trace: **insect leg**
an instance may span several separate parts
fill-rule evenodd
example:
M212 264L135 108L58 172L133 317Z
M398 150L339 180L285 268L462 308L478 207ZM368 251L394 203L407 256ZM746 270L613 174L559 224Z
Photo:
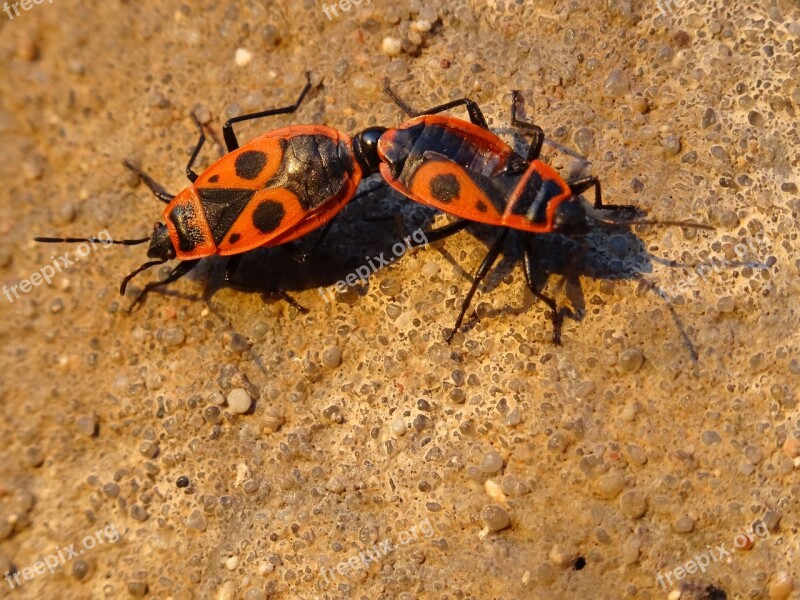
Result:
M511 120L512 125L528 130L533 136L527 155L528 162L539 158L545 137L544 133L541 127L532 123L519 119L517 115L518 105L520 108L524 104L522 95L518 90L514 90L512 93Z
M172 201L174 195L167 193L161 185L157 183L148 175L127 160L123 160L123 165L137 175L146 186L158 199L167 204Z
M476 274L472 285L462 304L460 313L452 331L446 336L445 341L449 344L460 326L479 285L491 269L498 257L510 228L504 228L486 255Z
M223 126L223 136L229 153L239 148L239 144L232 127L234 123L283 114L289 114L294 112L298 109L311 86L310 72L306 72L306 84L295 103L291 105L279 108L243 115L229 119Z
M484 129L489 130L487 122L482 112L477 103L468 98L462 98L421 111L415 111L404 101L387 85L384 90L403 111L410 117L433 114L445 111L461 105L465 105L472 123Z

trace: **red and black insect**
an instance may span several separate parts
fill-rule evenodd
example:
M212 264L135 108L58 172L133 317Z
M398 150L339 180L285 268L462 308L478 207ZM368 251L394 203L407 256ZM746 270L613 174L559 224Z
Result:
M442 239L462 229L473 221L503 228L479 268L469 291L464 299L454 327L445 339L450 342L461 324L478 286L492 268L511 229L533 234L554 233L566 235L584 234L589 229L586 211L579 195L594 187L594 208L635 211L632 206L603 204L599 179L591 176L567 182L551 167L539 159L545 137L541 127L517 118L517 108L522 98L518 90L512 93L511 123L532 133L533 139L524 158L488 129L486 120L477 104L467 98L452 101L419 113L414 111L387 86L386 91L411 119L395 128L386 130L378 142L381 174L390 186L408 198L459 217L463 220L427 234L430 241ZM535 256L532 236L525 236L524 269L527 284L532 293L551 309L554 330L553 341L560 344L560 317L555 301L541 293L534 284ZM436 114L463 104L469 113L470 122ZM652 223L645 221L628 221L625 225ZM613 225L619 224L595 219L602 223Z
M181 262L163 280L146 284L137 302L151 289L173 282L188 273L203 258L214 255L229 256L225 271L225 282L246 288L250 285L232 280L243 252L263 246L275 246L293 241L330 222L354 196L362 177L377 171L378 163L376 147L382 128L368 128L352 138L344 133L323 125L301 125L285 127L260 135L241 147L232 128L234 123L293 112L297 110L311 86L310 76L307 72L305 86L294 105L231 118L223 127L223 135L228 153L199 175L193 171L193 165L205 141L203 129L196 116L192 115L199 131L199 138L185 170L191 185L174 196L167 193L146 174L126 161L125 166L135 172L158 199L167 204L163 214L163 222L156 223L151 238L118 241L114 243L130 245L150 242L147 254L152 260L142 265L123 279L120 290L123 295L130 280L144 270L176 258ZM36 237L39 242L80 242L88 240L76 238ZM281 290L274 290L297 307L303 309Z

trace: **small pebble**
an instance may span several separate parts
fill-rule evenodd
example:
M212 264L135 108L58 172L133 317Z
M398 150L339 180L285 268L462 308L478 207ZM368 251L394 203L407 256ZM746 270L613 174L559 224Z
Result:
M229 394L227 398L228 405L231 411L236 414L244 414L249 410L252 404L252 399L249 393L244 388L234 388Z
M582 154L587 155L591 153L595 145L595 134L593 129L586 127L584 127L577 130L573 135L573 142Z
M215 600L235 600L236 596L236 585L234 581L229 580L220 585L217 589Z
M148 441L144 441L139 446L139 452L143 457L153 459L158 455L159 449L158 445Z
M613 69L603 84L605 94L612 97L619 96L628 92L630 85L629 77L625 72L620 69Z
M400 58L396 58L388 64L385 70L385 76L391 80L404 78L408 73L408 65L405 59Z
M493 501L498 502L506 502L506 497L502 489L502 486L495 481L491 479L487 479L484 484L484 488L487 494Z
M644 361L644 357L640 349L627 349L620 354L619 361L620 367L625 371L629 373L635 373L640 369Z
M240 47L236 49L235 56L235 64L240 67L244 67L250 63L253 57L253 53L248 50Z
M185 488L189 486L190 481L188 477L184 475L185 476L180 476L176 481L176 486L179 488Z
M382 293L387 296L394 297L399 295L402 290L402 285L397 279L390 277L383 279L380 283L379 288Z
M681 151L681 142L679 136L673 134L669 134L663 138L662 142L662 146L668 155L674 155Z
M97 430L97 419L95 415L84 415L86 416L79 417L76 422L76 427L81 434L87 437L91 437L95 435Z
M75 580L81 581L85 579L88 575L90 571L90 564L85 560L81 559L77 559L72 566L72 575Z
M647 498L643 493L637 490L631 490L622 494L620 498L620 507L623 513L630 518L637 519L644 515L647 509Z
M185 522L186 528L197 531L205 531L207 527L207 521L205 517L200 510L195 509L189 515Z
M343 493L346 489L345 483L340 477L336 476L332 476L326 484L326 489L334 493L339 494Z
M239 565L239 558L236 556L231 556L225 561L225 565L228 570L233 571L237 569Z
M43 463L45 458L42 449L36 446L27 448L26 448L23 454L23 461L27 466L36 467L40 467Z
M611 499L616 498L623 490L625 483L623 475L617 471L612 471L598 478L596 482L596 488L599 494L606 498Z
M185 338L185 334L182 328L178 327L170 327L165 330L163 334L163 341L169 346L178 346L184 343Z
M422 275L429 278L434 276L439 273L440 267L438 263L434 261L427 261L423 266L421 270Z
M480 465L480 469L483 473L492 474L501 470L504 462L500 454L495 451L489 451L484 456Z
M482 519L487 528L492 532L496 532L504 529L510 525L510 518L508 512L501 506L493 504L490 504L485 506L482 512Z
M795 587L794 577L786 572L778 572L770 583L768 588L770 600L788 600L791 596L791 594Z
M258 341L262 341L266 336L269 330L269 326L263 321L258 321L253 325L252 332L252 336L254 340Z
M400 436L404 435L407 431L407 427L405 421L401 418L397 418L392 421L391 426L392 431L395 436Z
M721 313L729 313L734 311L735 307L735 301L733 297L729 296L723 296L718 299L717 304L717 310Z
M428 417L421 414L416 416L412 422L412 425L415 430L419 432L432 427L432 420Z
M763 455L761 449L755 446L749 445L745 447L744 454L748 461L755 465L761 462Z
M149 515L146 509L142 506L138 504L134 504L131 508L130 513L131 518L137 521L142 522L148 519Z
M381 48L383 53L388 56L392 57L396 56L400 54L402 50L402 41L397 38L387 36L383 39Z
M342 362L342 350L338 347L333 347L328 349L323 352L322 361L323 365L329 368L336 368L340 366Z
M630 565L635 563L639 557L641 545L641 539L635 535L630 535L623 545L622 551L621 562L625 565Z
M673 530L678 533L690 533L694 529L695 521L691 517L687 516L683 516L676 520L673 526Z
M725 227L731 229L739 226L740 220L736 212L729 209L722 212L720 216L720 224Z
M563 546L556 544L551 549L548 554L548 558L557 566L561 568L565 568L571 566L574 561L574 554L563 547Z
M791 459L793 459L800 456L800 438L796 432L792 432L787 437L782 447L782 451L784 455Z
M129 595L133 597L144 597L148 591L148 587L146 582L140 581L130 581L127 585L127 590Z

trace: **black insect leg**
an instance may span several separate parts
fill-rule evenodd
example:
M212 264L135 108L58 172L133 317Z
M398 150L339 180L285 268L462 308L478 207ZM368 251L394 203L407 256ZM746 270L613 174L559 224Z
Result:
M306 84L296 102L289 106L243 115L229 119L223 126L223 136L229 153L239 148L239 144L233 130L232 125L239 122L283 114L289 114L294 112L298 109L311 86L310 72L306 72Z
M151 282L145 285L142 291L137 297L128 309L129 313L138 304L143 301L148 292L154 288L166 285L173 282L187 274L190 271L200 262L200 258L195 260L188 260L180 262L170 273L165 279L159 281Z
M205 136L202 125L196 115L192 114L191 116L197 127L199 132L199 139L191 155L186 167L186 174L189 180L194 183L198 177L198 176L192 169L194 163L205 141Z
M123 160L123 165L137 175L140 179L151 191L158 199L167 204L173 200L174 195L167 193L161 185L157 183L148 175L127 160Z
M515 89L512 93L511 120L512 125L528 130L534 136L528 149L527 158L528 162L538 159L540 155L545 136L541 127L532 123L519 119L517 115L518 104L521 108L523 101L521 93Z
M308 250L304 251L296 251L288 250L291 258L300 264L306 263L315 254L330 231L333 225L335 217L325 224L320 234Z
M595 191L595 195L594 208L606 210L624 210L636 213L636 208L632 205L612 205L603 203L602 198L600 181L595 176L587 176L567 183L573 194L577 196L588 190L590 188L594 187Z
M282 298L288 303L302 313L308 313L308 309L301 305L288 294L284 291L276 288L268 289L246 282L238 281L233 279L233 275L240 263L243 255L242 254L230 256L226 264L224 275L224 281L231 286L258 291L264 293L272 293L276 294Z
M427 232L425 233L428 244L442 240L464 229L474 222L464 219L462 219L449 224Z
M461 105L465 106L469 114L470 120L473 124L477 125L484 129L490 130L483 114L477 103L468 98L463 98L456 100L419 112L415 111L404 101L387 85L384 90L393 100L408 116L413 117L433 114L445 111Z
M561 345L561 316L557 308L557 304L555 300L545 295L538 290L536 286L536 261L534 244L531 236L526 236L523 266L526 280L528 286L533 295L549 307L552 315L553 333L553 343L557 345Z
M462 304L460 313L452 330L444 340L449 344L460 326L479 285L491 269L498 257L510 228L504 228L486 255L476 274L472 285Z

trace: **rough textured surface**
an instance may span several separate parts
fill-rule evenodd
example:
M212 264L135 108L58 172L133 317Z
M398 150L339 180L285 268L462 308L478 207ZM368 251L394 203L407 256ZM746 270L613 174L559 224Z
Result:
M310 68L316 85L298 114L239 127L241 139L289 123L325 123L353 133L370 124L396 124L403 115L381 92L383 76L417 108L468 95L481 104L495 132L524 141L509 125L510 89L522 89L528 114L555 141L588 156L591 167L546 146L546 156L565 173L592 172L601 177L608 202L635 204L652 219L695 219L717 229L594 227L585 250L558 238L537 240L543 288L569 310L561 347L551 345L548 313L526 290L514 243L476 297L477 314L447 347L442 339L494 232L479 226L430 247L415 249L342 295L334 283L421 226L442 225L444 218L382 190L348 206L317 257L300 269L281 248L249 255L242 276L260 285L280 284L311 311L302 316L279 299L221 287L222 260L211 260L128 315L133 292L165 271L142 274L124 300L116 294L121 277L144 261L145 246L99 248L13 302L0 296L0 441L0 572L11 571L0 597L31 598L610 598L797 598L799 382L798 140L800 11L796 2L673 1L664 17L655 2L366 1L330 18L316 2L54 1L0 20L0 130L2 187L0 284L11 287L77 247L33 244L32 235L146 236L163 208L120 162L129 158L175 193L196 134L188 113L194 109L213 134L202 153L201 167L223 152L218 128L229 116L293 102ZM699 354L694 362L668 307ZM56 556L53 575L36 561Z

